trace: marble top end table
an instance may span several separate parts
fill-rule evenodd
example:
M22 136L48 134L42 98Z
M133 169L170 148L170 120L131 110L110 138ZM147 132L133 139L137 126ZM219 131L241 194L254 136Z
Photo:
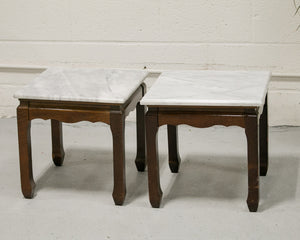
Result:
M64 159L64 155L62 129L62 122L71 123L82 121L96 122L100 121L110 125L113 138L113 152L114 182L113 197L115 204L120 205L123 203L126 194L125 173L125 146L124 142L125 118L131 110L137 109L137 156L135 161L138 171L144 171L145 167L145 157L144 108L139 102L146 90L143 82L147 75L147 71L100 69L49 68L35 79L32 83L15 93L14 97L20 99L20 104L17 109L17 114L21 183L22 192L25 198L32 198L34 194L35 183L33 178L32 167L31 144L30 130L31 120L38 118L47 119L51 119L52 139L52 158L56 166L61 166Z
M187 124L191 126L203 128L215 125L222 125L226 126L235 125L244 128L246 133L248 150L248 194L247 203L250 211L257 211L259 200L259 175L265 176L268 168L268 128L267 105L267 91L270 74L269 72L225 71L172 71L162 73L149 91L142 100L140 104L149 106L146 115L146 131L148 174L149 194L150 202L153 207L159 207L162 197L162 193L160 185L157 146L157 132L159 127L167 123L168 135L169 165L172 172L178 172L180 162L180 158L178 152L177 125L182 124Z

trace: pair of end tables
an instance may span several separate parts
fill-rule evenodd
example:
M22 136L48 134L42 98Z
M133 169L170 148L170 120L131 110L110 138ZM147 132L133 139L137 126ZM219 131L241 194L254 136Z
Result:
M61 166L64 159L64 154L62 130L62 122L73 123L81 121L96 122L100 121L110 125L113 139L113 157L114 179L113 198L116 205L122 205L126 194L125 171L125 117L136 108L137 124L137 154L135 162L138 171L143 171L148 163L148 174L149 196L152 207L159 207L162 197L159 174L159 164L157 148L157 132L159 127L166 124L168 132L169 165L172 172L178 172L180 164L180 157L178 151L178 138L177 125L186 124L196 127L209 127L215 125L229 126L234 125L245 128L248 148L248 195L247 202L249 210L253 212L257 211L259 200L259 176L265 176L268 169L268 126L267 103L267 89L270 76L270 72L222 71L170 71L162 73L146 95L146 88L143 82L147 75L147 71L123 70L95 69L50 68L37 77L32 83L16 93L15 97L20 100L17 113L21 182L22 191L25 198L33 198L35 186L32 169L31 142L30 132L31 120L38 118L51 119L52 143L52 156L55 166ZM149 109L145 115L145 105Z

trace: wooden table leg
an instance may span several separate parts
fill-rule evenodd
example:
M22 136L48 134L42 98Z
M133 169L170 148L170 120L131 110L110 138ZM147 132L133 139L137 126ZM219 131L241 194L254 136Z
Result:
M247 201L248 207L251 212L256 212L258 207L259 201L259 154L258 149L259 151L258 144L258 120L256 115L248 116L250 115L246 116L246 123L245 130L247 138L248 152L248 196Z
M267 96L266 96L263 112L260 118L259 129L259 135L260 141L259 139L260 147L260 176L266 176L268 169L268 117Z
M157 111L148 111L146 115L146 135L147 151L148 173L148 177L149 195L151 206L157 209L160 205L162 197L162 193L160 185L159 168L159 164L157 144L157 134L158 128Z
M52 140L52 155L53 161L56 166L62 166L64 159L65 154L63 146L63 139L62 126L62 122L55 120L51 120L51 124Z
M31 122L28 115L28 103L21 103L17 109L17 116L18 132L19 150L20 168L21 180L21 184L22 192L25 198L32 198L34 194L35 184L33 177L32 169L32 165L31 142L31 136L30 134Z
M177 126L169 125L167 126L168 132L168 142L169 160L169 165L171 172L176 173L178 172L181 160L180 157L178 149L178 131Z
M125 116L121 112L115 111L110 112L110 124L113 140L113 158L114 180L114 187L112 196L116 205L122 205L124 201L126 194L126 190L125 167Z
M143 172L145 169L146 165L145 156L146 152L145 145L145 106L138 103L136 107L136 116L137 124L136 122L137 140L137 155L135 161L136 166L138 171Z

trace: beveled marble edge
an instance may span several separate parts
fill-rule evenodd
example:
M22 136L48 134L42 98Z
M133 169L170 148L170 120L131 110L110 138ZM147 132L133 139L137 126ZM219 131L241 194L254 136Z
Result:
M140 103L141 105L154 106L180 106L184 107L193 106L193 107L197 106L202 107L200 106L207 107L257 107L261 108L264 105L266 96L268 91L269 82L272 75L271 71L229 71L199 70L180 70L182 71L174 70L168 70L170 71L165 71L158 77L162 77L168 73L174 73L178 72L183 73L188 72L200 72L198 71L205 72L224 72L245 73L250 72L260 73L264 73L268 75L268 80L264 88L264 92L260 100L261 101L232 101L228 100L224 101L201 100L207 102L202 102L190 100L184 100L174 99L170 98L166 100L164 99L158 99L152 98L148 99L147 94L151 93L151 88L142 99ZM160 80L158 78L156 81ZM153 85L157 84L155 82Z
M202 107L200 106L209 107L227 107L225 106L232 107L260 107L264 104L264 100L263 103L256 102L258 103L248 102L228 102L230 101L224 102L210 102L202 103L190 101L186 101L184 102L180 101L176 102L176 100L171 99L172 102L170 103L165 103L160 100L158 100L154 99L148 102L149 101L145 100L141 99L143 100L140 103L141 105L154 106L197 106Z
M74 98L70 98L58 97L59 98L54 97L50 99L46 97L42 98L44 97L37 96L39 97L13 97L21 100L30 100L34 101L37 100L56 101L76 102L82 102L101 103L106 104L104 103L111 104L124 104L128 99L123 98L117 99L106 99L102 98L101 100L97 99L89 98L76 98L76 100L72 99ZM133 93L133 92L129 95L131 96Z

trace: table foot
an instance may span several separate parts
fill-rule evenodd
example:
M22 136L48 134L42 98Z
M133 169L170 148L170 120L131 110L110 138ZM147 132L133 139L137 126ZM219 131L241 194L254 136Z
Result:
M152 193L152 196L150 198L150 202L152 207L155 208L159 208L161 203L162 197L162 192L158 192L155 194Z
M146 167L145 158L142 158L136 157L135 162L136 167L139 172L144 172Z
M63 146L63 139L62 126L62 122L55 120L51 120L51 124L52 140L52 157L53 161L56 166L62 166L64 159L65 154Z
M178 131L177 126L169 125L167 126L168 132L168 142L169 160L169 166L172 173L178 173L181 161L178 149Z
M259 192L258 190L256 191L249 191L247 201L248 208L250 212L256 212L258 208L259 202Z
M260 176L266 176L267 174L268 168L266 167L262 167L261 165L260 170Z

